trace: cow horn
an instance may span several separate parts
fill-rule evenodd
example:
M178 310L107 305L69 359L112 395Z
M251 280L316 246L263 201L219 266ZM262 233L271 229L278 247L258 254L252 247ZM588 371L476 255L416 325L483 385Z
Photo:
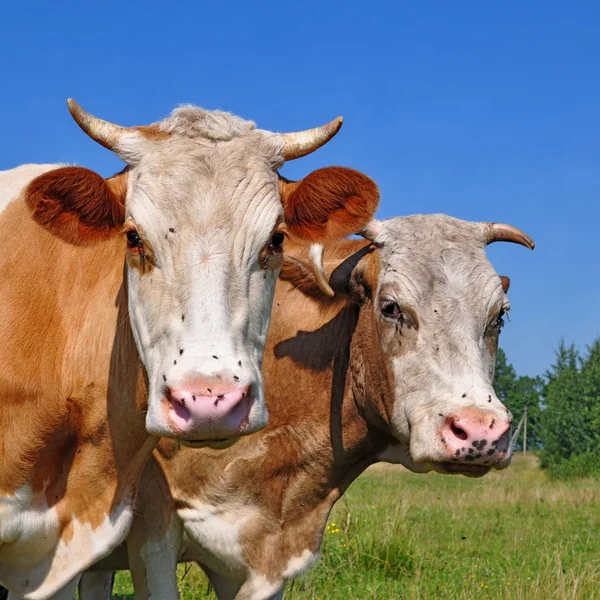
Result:
M341 127L344 119L340 116L325 125L311 129L297 132L278 134L283 142L283 146L282 153L285 160L291 160L303 157L315 151L329 141L337 134Z
M308 261L319 288L325 295L331 297L335 296L335 293L329 284L325 275L323 264L324 245L318 243L314 243L310 245Z
M501 223L492 222L490 223L484 223L484 229L486 237L486 245L498 241L503 241L516 243L524 246L532 250L535 248L535 243L530 237L520 230L512 226Z
M69 111L77 124L88 136L106 148L112 151L118 152L118 145L123 135L134 133L132 129L126 128L98 118L87 112L76 103L73 99L69 98L67 101Z

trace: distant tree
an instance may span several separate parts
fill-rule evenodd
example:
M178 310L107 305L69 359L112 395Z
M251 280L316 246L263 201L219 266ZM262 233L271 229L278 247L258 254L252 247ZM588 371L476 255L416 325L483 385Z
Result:
M528 409L528 448L536 448L540 446L540 439L541 397L544 382L540 377L518 376L515 369L507 360L504 350L499 348L496 357L496 368L494 382L494 388L498 396L512 412L515 426L520 422L526 405ZM518 445L522 444L522 438L519 438Z
M574 345L566 346L562 340L556 352L556 361L546 374L547 382L543 390L544 406L541 422L541 439L543 444L542 465L549 469L551 475L561 478L591 476L600 476L600 338L587 349L587 355L582 358Z
M514 389L517 378L516 372L514 368L507 360L506 353L502 348L498 348L496 356L495 374L493 386L499 398L505 403L511 391Z

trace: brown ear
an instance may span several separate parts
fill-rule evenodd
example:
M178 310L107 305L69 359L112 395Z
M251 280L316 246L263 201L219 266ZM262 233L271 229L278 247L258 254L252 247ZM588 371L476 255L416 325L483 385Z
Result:
M341 167L328 167L316 170L300 181L292 182L280 178L280 192L283 205L285 222L291 235L315 243L326 243L358 232L372 219L379 202L379 192L378 187L373 180L361 173L352 169Z
M501 280L502 287L505 294L509 292L508 291L510 286L510 279L506 276L499 276Z
M290 282L294 288L306 295L324 301L346 299L352 299L359 302L371 296L372 288L376 287L377 280L379 273L378 262L374 257L375 247L369 243L361 243L357 239L358 244L353 248L351 253L338 263L331 274L329 282L335 293L334 297L325 293L319 285L314 273L309 265L298 259L291 256L285 255L280 273L279 279Z
M125 198L127 186L127 174L126 170L107 180L91 170L81 167L63 167L46 173L33 180L26 189L25 198L35 220L55 235L72 244L85 245L107 239L119 232L124 222L125 210Z

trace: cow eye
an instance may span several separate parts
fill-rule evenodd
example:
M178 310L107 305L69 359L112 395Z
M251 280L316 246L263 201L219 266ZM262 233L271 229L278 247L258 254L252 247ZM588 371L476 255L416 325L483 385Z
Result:
M280 232L275 232L272 236L269 244L269 248L272 250L277 250L281 249L282 246L285 238L284 234Z
M131 230L126 233L127 240L129 247L133 248L142 246L142 241L140 237L137 232L138 231L132 230Z
M402 316L402 312L398 304L394 301L388 300L384 300L381 304L381 311L384 317L392 319L398 319Z

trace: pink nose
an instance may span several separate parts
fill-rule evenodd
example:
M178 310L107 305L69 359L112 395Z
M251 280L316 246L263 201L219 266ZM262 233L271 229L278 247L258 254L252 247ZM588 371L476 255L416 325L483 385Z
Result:
M510 421L505 418L499 418L496 413L472 408L468 408L449 416L441 432L443 442L452 455L451 460L456 463L466 463L484 465L491 465L505 458L509 448L509 431Z
M210 440L225 439L238 436L247 425L252 402L250 395L250 386L241 386L226 384L219 381L198 379L179 387L172 387L167 390L165 396L168 401L168 417L173 426L186 440Z

